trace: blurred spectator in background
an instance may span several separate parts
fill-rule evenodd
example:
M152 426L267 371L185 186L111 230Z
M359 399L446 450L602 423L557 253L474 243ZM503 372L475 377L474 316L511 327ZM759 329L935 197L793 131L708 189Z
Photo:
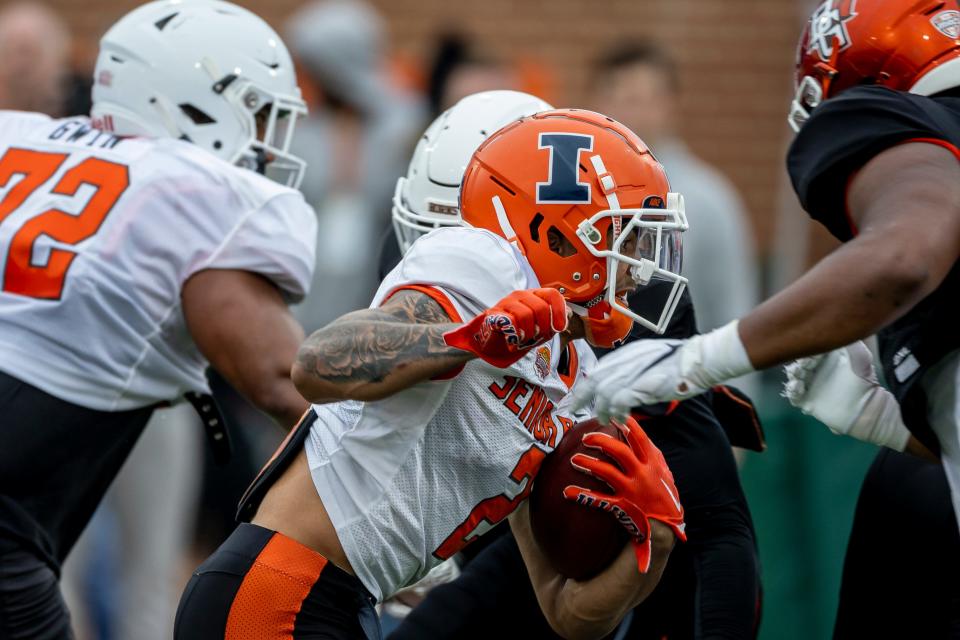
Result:
M409 154L426 117L422 99L395 84L388 71L383 20L371 6L359 0L322 0L306 4L287 21L286 39L301 70L300 84L314 86L309 116L299 124L292 151L307 161L307 170L301 189L318 213L319 231L315 277L309 297L293 311L309 333L348 311L366 306L376 287L375 263L379 237L389 224L390 203L397 177L404 172Z
M725 176L692 153L679 135L679 80L675 63L666 51L655 45L624 43L613 47L598 58L591 79L592 107L627 125L647 143L666 170L673 190L684 194L690 229L684 233L684 254L683 275L688 278L699 330L705 332L725 324L755 306L759 298L759 273L750 221L740 198L732 184ZM739 380L735 383L753 396L757 390L752 380Z
M63 20L44 4L36 2L16 2L0 9L0 108L7 110L34 111L56 116L63 115L69 71L68 64L71 41L69 32Z
M481 50L476 43L460 33L450 32L439 37L430 72L427 94L428 103L431 119L436 117L468 95L490 90L522 90L516 70L489 52Z
M65 21L47 5L40 2L25 1L7 4L0 9L0 109L40 112L55 117L70 115L85 115L89 113L91 104L90 94L92 83L90 68L76 69L70 59L72 39Z

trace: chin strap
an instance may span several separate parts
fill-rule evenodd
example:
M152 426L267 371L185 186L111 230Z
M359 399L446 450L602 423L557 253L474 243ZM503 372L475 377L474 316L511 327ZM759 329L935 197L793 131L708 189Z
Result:
M586 334L586 338L591 345L603 348L612 348L620 345L628 337L633 325L633 320L628 316L618 311L605 301L601 301L586 307L568 302L567 304L582 320ZM621 304L626 305L626 299L617 299Z

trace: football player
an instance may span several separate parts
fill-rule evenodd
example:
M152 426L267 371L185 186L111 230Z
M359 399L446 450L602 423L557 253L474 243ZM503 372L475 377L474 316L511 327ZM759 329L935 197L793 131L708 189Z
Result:
M381 280L392 270L417 238L437 228L460 225L459 192L464 172L475 150L485 139L504 126L519 118L552 109L551 105L532 95L512 90L494 90L480 92L466 96L435 119L422 134L413 152L406 175L397 179L392 208L392 227L384 238L380 259Z
M903 0L831 0L818 5L800 40L796 91L789 122L798 132L786 159L795 190L806 211L844 243L799 280L739 320L706 335L675 342L642 341L603 358L588 383L579 389L585 401L595 398L600 416L620 416L634 406L694 395L726 379L800 357L830 351L879 332L880 356L893 395L869 394L863 401L839 406L841 426L853 437L921 455L939 451L952 491L954 510L960 512L960 405L957 400L960 383L960 336L954 299L960 279L960 150L960 100L960 12L957 3L919 3Z
M379 278L381 282L398 263L401 257L419 237L437 228L460 225L459 193L464 171L477 147L491 134L513 121L553 107L536 96L513 90L490 90L468 95L438 116L426 129L418 141L411 158L406 175L398 178L393 199L392 224L382 238L379 261ZM460 573L457 559L451 559L438 567L419 582L400 591L382 605L382 612L400 618L409 611L411 603L421 600L424 593L437 584L454 579Z
M936 461L881 447L862 484L846 552L834 634L835 639L874 637L950 637L960 625L960 612L955 604L960 598L960 588L951 579L960 563L960 536L951 504L951 494L944 468ZM859 433L865 424L879 419L889 430L905 440L909 434L894 396L879 384L870 350L860 341L848 347L788 364L784 395L793 405L827 425L835 434ZM909 561L886 563L876 562L890 547L889 522L899 522L905 532L923 536L924 544L911 550ZM865 407L851 421L851 407Z
M730 389L684 402L669 417L643 422L643 427L675 473L687 524L688 544L675 548L657 590L631 615L632 626L650 636L708 636L721 630L735 637L751 637L757 628L759 576L752 522L726 435L719 425L733 421L722 420L710 401L722 403ZM458 226L458 192L464 170L477 146L491 133L519 115L549 108L533 97L511 91L491 91L465 98L429 126L414 153L407 176L399 179L393 213L395 228L386 240L380 268L385 274L394 267L385 249L398 259L418 237L440 226ZM426 581L435 587L389 637L393 638L484 638L502 631L501 621L509 616L514 634L542 638L555 637L538 607L519 548L503 523L458 556L466 563L463 577L450 584L438 585L432 574ZM692 301L685 291L664 336L685 337L697 333ZM660 297L657 287L670 288L666 282L647 285L630 297L630 304L642 315L644 306L654 307ZM402 597L414 602L423 596L423 589L403 590L383 607L389 613L410 608L395 601ZM653 333L635 324L628 339L640 339ZM740 424L753 424L751 417L740 414L733 420ZM446 582L456 576L449 571L440 574ZM739 399L732 406L746 407Z
M296 118L304 112L290 57L276 33L255 14L227 2L163 0L142 5L118 21L103 37L96 67L92 116L55 120L26 112L0 112L0 416L0 636L7 638L61 638L70 636L69 619L57 586L59 568L156 407L207 389L204 371L209 362L259 407L290 427L307 407L288 377L301 335L285 304L304 295L313 265L314 215L295 188L304 165L287 151Z
M570 486L567 496L613 512L633 538L609 569L582 584L557 575L533 542L525 500L540 462L575 422L588 417L589 411L570 412L571 393L595 360L583 338L607 347L626 336L635 320L650 325L668 321L676 301L669 297L646 318L624 306L624 295L659 274L681 292L684 280L672 270L685 222L681 198L670 191L662 168L635 134L607 117L583 110L544 111L504 127L481 144L466 171L459 195L464 226L436 229L415 242L382 284L369 309L348 314L308 338L301 347L292 378L314 406L241 501L241 518L249 519L194 574L183 595L175 626L177 638L214 638L241 632L266 637L378 637L379 631L373 605L415 581L508 516L546 619L567 637L601 637L655 587L676 537L684 539L682 514L671 475L660 453L632 420L622 425L629 444L604 437L593 444L640 473L629 477L593 458L582 462L616 489L599 497Z

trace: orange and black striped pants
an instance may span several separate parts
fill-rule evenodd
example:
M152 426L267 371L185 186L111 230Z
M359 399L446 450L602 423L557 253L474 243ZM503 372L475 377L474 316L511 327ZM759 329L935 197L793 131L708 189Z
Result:
M177 613L174 634L175 640L229 640L320 639L380 640L381 634L374 599L358 579L328 562L326 558L285 535L245 522L195 571L182 596Z

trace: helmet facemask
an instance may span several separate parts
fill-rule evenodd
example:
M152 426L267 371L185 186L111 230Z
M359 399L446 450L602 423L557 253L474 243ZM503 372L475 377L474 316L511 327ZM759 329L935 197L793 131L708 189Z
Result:
M606 260L606 283L603 295L581 305L571 305L575 311L589 309L601 301L609 305L611 311L618 312L652 331L663 333L669 323L687 283L687 279L680 275L682 263L682 232L688 228L682 195L668 192L666 206L658 196L649 197L639 209L609 209L598 212L578 225L577 235L586 249L594 256ZM657 317L644 317L632 311L626 303L626 296L633 288L646 286L655 279L673 283ZM631 286L623 287L617 281L620 264L627 264ZM608 218L611 238L608 249L603 248L605 239L600 229Z
M305 102L297 96L278 94L259 87L250 80L235 82L236 77L228 76L214 84L214 91L220 91L233 108L238 119L243 125L246 140L240 144L230 161L234 164L256 171L281 184L297 189L301 182L306 165L304 161L290 152L297 118L306 116L307 110Z
M819 81L810 76L804 76L797 87L788 117L788 124L794 132L798 133L810 116L811 112L823 101L823 90Z
M403 255L419 237L438 228L452 226L460 226L459 208L456 202L429 201L427 205L429 210L429 214L422 214L414 211L404 197L404 193L409 191L409 179L401 176L397 181L393 198L392 220L397 240Z

